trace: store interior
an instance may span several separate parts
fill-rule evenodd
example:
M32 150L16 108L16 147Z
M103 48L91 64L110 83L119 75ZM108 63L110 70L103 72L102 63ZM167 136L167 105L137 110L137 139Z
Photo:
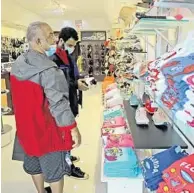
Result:
M64 27L72 27L78 31L81 53L77 61L78 69L83 76L90 80L96 80L98 84L89 83L89 90L83 93L83 104L76 120L82 136L82 143L80 147L72 151L73 155L79 156L80 160L76 165L89 175L89 179L83 180L65 177L64 193L190 193L194 193L194 0L188 0L70 0L35 0L31 1L21 0L2 0L1 19L1 118L2 125L1 132L1 180L3 193L32 193L36 192L30 176L23 171L22 162L14 160L12 158L16 127L12 101L11 88L9 79L11 68L18 56L26 52L29 47L25 37L27 28L30 23L36 21L42 21L49 24L57 37L58 32Z

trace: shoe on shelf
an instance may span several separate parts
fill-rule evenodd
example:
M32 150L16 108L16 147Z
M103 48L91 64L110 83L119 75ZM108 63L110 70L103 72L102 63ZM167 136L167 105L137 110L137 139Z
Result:
M69 175L69 177L79 180L85 180L89 179L89 175L82 171L79 167L74 167L76 166L72 165L72 172L70 177Z
M146 101L150 101L150 96L146 93L144 92L142 99L143 105L144 105L148 102Z
M138 125L148 125L149 123L149 119L148 119L146 111L144 107L139 107L136 111L135 118L137 126Z
M135 107L139 105L139 101L136 95L132 94L130 98L130 105Z
M158 109L154 114L152 117L152 121L153 120L155 125L158 126L166 126L168 123L167 117L166 116L162 111Z
M151 101L147 101L145 105L145 110L150 114L154 114L156 112L157 108L153 107L152 106L152 102Z
M70 156L70 157L72 163L76 163L80 161L80 158L75 156Z

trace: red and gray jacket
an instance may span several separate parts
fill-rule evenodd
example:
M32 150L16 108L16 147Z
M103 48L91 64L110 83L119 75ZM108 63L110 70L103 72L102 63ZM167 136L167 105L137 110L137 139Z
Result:
M45 55L32 50L30 50L19 57L13 65L11 73L11 88L16 122L17 134L20 143L26 154L32 156L41 156L48 153L59 151L68 151L72 149L73 142L71 135L71 129L76 127L75 119L70 108L69 99L69 90L67 82L63 73L54 62L53 62Z

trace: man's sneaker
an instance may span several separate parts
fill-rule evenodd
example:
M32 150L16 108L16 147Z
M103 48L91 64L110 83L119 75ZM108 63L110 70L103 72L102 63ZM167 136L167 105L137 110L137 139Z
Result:
M135 121L136 119L136 124L139 125L148 125L149 123L149 119L148 119L146 111L144 107L140 107L136 110Z
M72 172L70 177L69 175L69 177L80 180L85 180L89 179L89 175L82 171L79 167L74 167L76 166L72 165Z
M45 193L52 193L52 191L50 187L46 187L45 189Z
M7 107L1 107L1 114L4 115L9 114L11 112L11 108Z
M70 157L72 163L76 163L80 161L80 158L75 156L70 156Z
M5 89L2 89L1 92L2 95L5 94L9 93L9 90Z

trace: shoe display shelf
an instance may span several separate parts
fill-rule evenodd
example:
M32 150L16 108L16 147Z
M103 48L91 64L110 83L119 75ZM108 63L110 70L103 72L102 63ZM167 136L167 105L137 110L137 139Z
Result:
M166 19L148 18L144 18L140 19L137 23L133 28L130 33L136 34L149 35L155 35L159 33L157 32L163 32L169 29L177 28L179 26L183 26L189 22L190 20L189 18L185 18L179 21L177 20L173 17L166 17Z
M179 7L183 8L194 9L194 1L192 0L162 0L158 1L157 3L157 0L154 4L154 6L164 8L179 8Z
M135 53L140 54L146 54L148 53L144 51L132 50L129 48L125 48L125 52Z
M3 118L2 116L5 115L9 114L12 110L11 108L7 107L1 107L1 144L1 148L5 147L11 143L12 139L11 133L12 129L12 127L11 126L7 124L3 124ZM1 95L4 95L9 93L9 90L1 90Z

